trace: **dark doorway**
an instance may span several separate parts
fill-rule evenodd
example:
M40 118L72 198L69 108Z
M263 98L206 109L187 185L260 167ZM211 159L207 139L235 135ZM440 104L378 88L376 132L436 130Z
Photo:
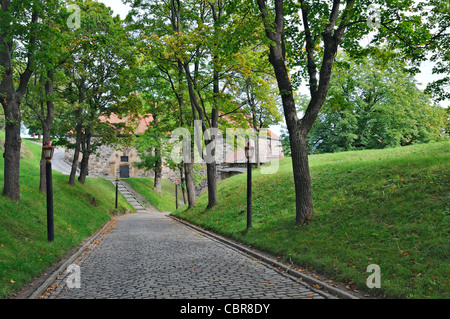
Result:
M120 166L120 178L129 178L129 166Z

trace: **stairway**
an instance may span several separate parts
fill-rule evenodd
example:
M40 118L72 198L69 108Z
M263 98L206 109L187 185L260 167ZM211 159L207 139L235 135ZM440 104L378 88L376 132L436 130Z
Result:
M140 201L126 185L119 180L118 187L119 192L123 195L128 202L134 207L137 213L144 213L148 212L148 211ZM116 183L115 180L110 180L115 187Z

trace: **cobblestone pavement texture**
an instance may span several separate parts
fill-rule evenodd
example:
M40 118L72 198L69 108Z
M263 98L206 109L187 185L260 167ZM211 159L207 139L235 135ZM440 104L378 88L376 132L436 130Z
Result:
M248 299L269 298L274 299L301 298L324 299L309 288L267 265L246 255L239 251L201 234L161 213L138 213L118 217L74 263L80 266L80 288L69 288L68 284L74 275L65 273L57 279L41 298L56 299L126 299L130 298L139 299Z

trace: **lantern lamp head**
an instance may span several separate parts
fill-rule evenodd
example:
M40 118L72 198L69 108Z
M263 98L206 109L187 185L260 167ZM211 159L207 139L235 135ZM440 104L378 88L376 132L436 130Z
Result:
M52 146L50 141L46 141L44 145L43 146L43 155L45 159L45 160L50 161L52 160L54 152L54 147Z
M254 147L250 145L250 142L248 142L248 143L245 147L245 156L248 160L253 157L254 151Z

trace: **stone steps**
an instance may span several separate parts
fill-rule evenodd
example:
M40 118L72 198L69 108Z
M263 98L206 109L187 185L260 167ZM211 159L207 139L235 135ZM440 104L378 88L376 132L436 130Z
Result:
M136 212L141 213L148 212L148 211L143 205L134 195L119 179L118 189L119 191L125 198L133 207L136 211ZM110 181L115 187L115 180L110 180Z

